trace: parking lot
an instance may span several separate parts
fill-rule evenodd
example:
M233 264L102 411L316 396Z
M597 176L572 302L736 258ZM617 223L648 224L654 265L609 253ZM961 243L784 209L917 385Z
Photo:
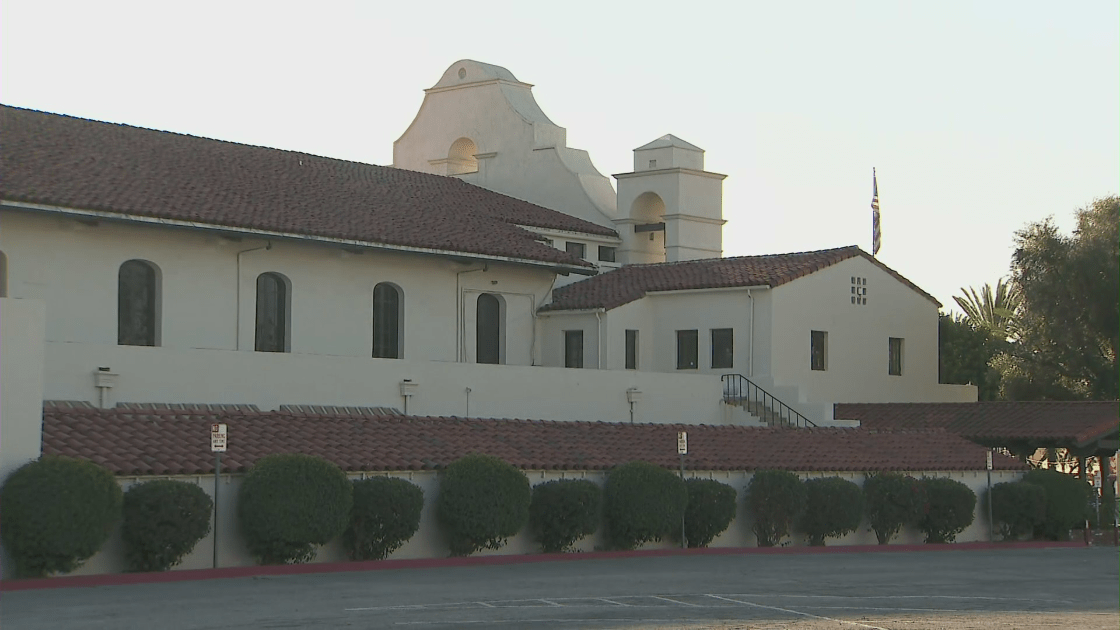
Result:
M763 629L876 628L882 630L936 628L1115 628L1119 627L1117 548L1084 548L779 555L682 556L584 560L565 562L264 577L156 584L5 592L0 617L4 629L93 628L178 630L212 628L668 628Z

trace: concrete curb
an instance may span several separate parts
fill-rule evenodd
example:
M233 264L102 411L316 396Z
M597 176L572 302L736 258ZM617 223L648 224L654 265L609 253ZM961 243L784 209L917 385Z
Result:
M457 558L403 559L372 561L238 567L170 571L149 573L132 573L58 577L16 580L0 580L0 592L39 589L92 587L270 576L411 569L423 569L626 558L680 556L731 555L787 555L957 551L1059 548L1077 548L1087 546L1084 542L1027 541L998 543L977 542L969 543L900 545L861 545L826 547L752 547L648 550L551 554L501 555Z

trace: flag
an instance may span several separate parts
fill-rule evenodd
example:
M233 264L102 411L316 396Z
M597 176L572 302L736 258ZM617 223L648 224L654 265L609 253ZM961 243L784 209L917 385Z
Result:
M877 254L880 248L881 242L881 232L880 217L879 202L877 186L877 179L874 167L873 170L873 197L871 203L871 207L873 211L873 256Z

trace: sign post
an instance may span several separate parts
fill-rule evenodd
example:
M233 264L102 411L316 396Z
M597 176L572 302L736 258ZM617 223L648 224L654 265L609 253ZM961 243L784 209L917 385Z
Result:
M687 432L681 431L677 433L677 449L680 460L680 477L684 482L685 457L688 453L687 436ZM687 548L687 544L685 528L685 516L682 511L681 536L681 548Z
M992 501L992 493L991 474L993 467L993 453L992 449L988 449L986 453L987 485L987 495L989 527L989 543L994 542L994 527Z
M227 425L223 423L212 423L211 428L211 451L215 453L215 470L213 499L214 503L213 526L213 568L218 568L218 512L221 466L221 454L227 450Z

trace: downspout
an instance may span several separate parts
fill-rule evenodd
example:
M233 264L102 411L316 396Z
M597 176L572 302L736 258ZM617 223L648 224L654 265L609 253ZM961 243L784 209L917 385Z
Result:
M461 275L467 273L481 271L486 272L489 266L485 264L480 268L464 270L456 273L456 334L457 332L456 347L457 351L456 362L462 362L465 354L465 302L462 298L461 283Z
M236 298L235 315L235 350L241 351L240 342L240 302L241 268L240 263L242 254L263 249L266 250L271 250L271 241L267 241L265 246L238 251L236 255L236 273L235 294Z
M602 310L600 309L595 312L597 320L597 344L598 348L597 353L597 362L596 369L602 369L603 341Z
M755 317L755 301L751 289L747 288L747 293L750 300L750 313L749 336L748 371L748 376L754 378L753 370L754 358L754 339Z

